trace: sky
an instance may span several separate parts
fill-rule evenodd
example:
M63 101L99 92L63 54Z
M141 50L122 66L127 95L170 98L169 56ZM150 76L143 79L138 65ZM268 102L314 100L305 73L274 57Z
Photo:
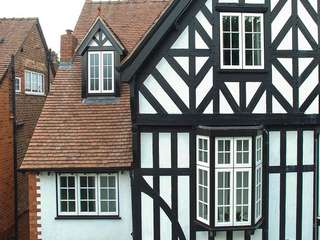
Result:
M60 36L65 33L65 29L71 29L73 30L82 9L85 0L1 0L0 14L0 18L7 17L17 17L38 17L47 42L49 48L50 48L58 53L60 52Z

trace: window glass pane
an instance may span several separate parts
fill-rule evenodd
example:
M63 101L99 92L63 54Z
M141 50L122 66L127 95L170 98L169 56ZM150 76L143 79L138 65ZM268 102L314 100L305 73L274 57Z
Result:
M230 24L231 26L230 17L229 16L223 16L223 31L230 31Z
M198 210L198 215L201 219L208 220L208 210L209 200L208 193L209 195L208 182L208 176L209 172L206 170L202 169L198 169L198 193L198 207L197 212Z
M116 207L117 199L117 195L116 180L116 176L114 175L110 175L108 176L100 176L100 206L101 210L99 211L106 213L110 212L111 213L115 213L117 210L117 205Z
M238 32L239 30L239 17L237 16L233 16L231 17L231 21L232 31L234 32Z
M246 222L250 219L248 219L249 198L249 186L248 182L249 176L249 170L245 170L241 171L237 171L235 172L236 176L236 189L235 187L236 195L235 205L236 213L236 222Z
M196 161L203 163L208 163L209 159L208 152L209 154L209 143L208 139L204 138L198 137L198 148L197 152L198 152L197 156L198 160Z
M218 180L217 186L218 186L217 190L218 200L217 206L218 212L218 217L217 219L219 223L225 223L230 222L230 218L231 198L230 193L231 195L231 188L230 184L231 180L231 176L230 172L226 172L220 171L216 174L218 174Z
M250 154L249 151L249 147L250 141L247 139L237 139L236 142L236 147L237 145L236 152L236 164L249 164L249 158Z
M225 50L223 51L224 63L223 61L224 65L231 65L231 51L229 50Z
M26 72L25 77L26 77L25 84L26 82L25 90L28 92L32 91L31 90L31 73L30 72Z
M96 177L94 176L81 176L79 177L80 181L80 211L83 212L95 212L96 210L96 193L95 195L96 189Z
M89 79L90 91L99 91L99 63L100 65L99 57L99 53L90 53L89 56L89 71L90 69Z
M217 141L218 143L218 164L230 164L231 162L231 151L230 147L231 143L231 140L219 140Z
M75 212L76 207L75 202L75 197L76 199L75 192L75 177L73 176L60 176L59 179L59 184L60 188L59 192L60 210L62 212Z
M112 73L114 66L113 67L112 53L103 53L103 90L106 91L112 91L113 79Z

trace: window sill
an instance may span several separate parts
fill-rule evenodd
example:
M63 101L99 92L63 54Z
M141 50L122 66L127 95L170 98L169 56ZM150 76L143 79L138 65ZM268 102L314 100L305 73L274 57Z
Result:
M55 220L97 220L102 219L117 220L121 220L121 217L119 216L112 216L94 215L71 215L61 216L62 215L55 217Z
M90 96L82 100L83 103L88 104L116 104L120 102L120 98L119 97L111 96L99 96L93 97L95 96Z
M194 221L194 224L199 227L206 230L213 231L253 231L257 229L262 226L263 219L262 219L254 225L238 226L223 226L215 227L209 226L197 220Z
M218 72L223 73L241 73L239 74L244 73L267 73L269 72L265 69L224 69L220 68L218 71Z
M47 96L43 93L44 94L39 94L35 93L25 92L25 95L32 96L37 96L44 97Z

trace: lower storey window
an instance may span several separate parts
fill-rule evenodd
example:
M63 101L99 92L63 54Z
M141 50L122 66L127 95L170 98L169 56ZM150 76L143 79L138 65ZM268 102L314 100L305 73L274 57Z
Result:
M118 215L118 179L117 174L62 174L58 176L58 206L60 215Z

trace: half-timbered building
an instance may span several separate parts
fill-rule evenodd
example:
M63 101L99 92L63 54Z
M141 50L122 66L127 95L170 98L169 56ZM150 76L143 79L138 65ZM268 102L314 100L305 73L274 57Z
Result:
M80 41L75 51L74 62L59 73L52 97L47 99L47 105L22 168L42 174L37 177L41 215L39 222L43 239L57 239L52 235L45 235L53 226L63 230L64 235L59 235L59 239L71 239L72 228L80 225L94 234L94 239L104 239L117 233L118 239L151 240L250 240L318 240L318 206L320 98L319 77L320 6L317 0L206 0L138 1L121 1L87 2L84 9L91 9L91 14L84 10L80 22L90 21L85 29L75 28ZM52 122L52 130L59 124L57 134L47 136L49 145L42 144L40 154L35 152L52 114L57 115ZM127 143L129 135L132 154L122 166L124 154L129 149L118 146ZM130 102L131 115L121 118L123 110L130 105L120 106L124 98ZM121 209L129 196L122 191L131 191L130 213ZM130 134L125 136L120 121L127 122L130 117ZM113 183L112 176L121 177L117 185ZM93 232L99 224L106 226L97 232ZM110 191L115 189L119 193L115 199ZM94 142L89 130L95 133L94 138L101 141ZM128 226L126 220L132 223L130 230L122 228ZM54 204L54 209L44 209L49 204ZM89 239L84 234L74 239ZM110 135L110 123L115 133ZM80 218L86 218L84 225ZM64 107L57 106L62 101ZM59 122L60 112L63 120Z

